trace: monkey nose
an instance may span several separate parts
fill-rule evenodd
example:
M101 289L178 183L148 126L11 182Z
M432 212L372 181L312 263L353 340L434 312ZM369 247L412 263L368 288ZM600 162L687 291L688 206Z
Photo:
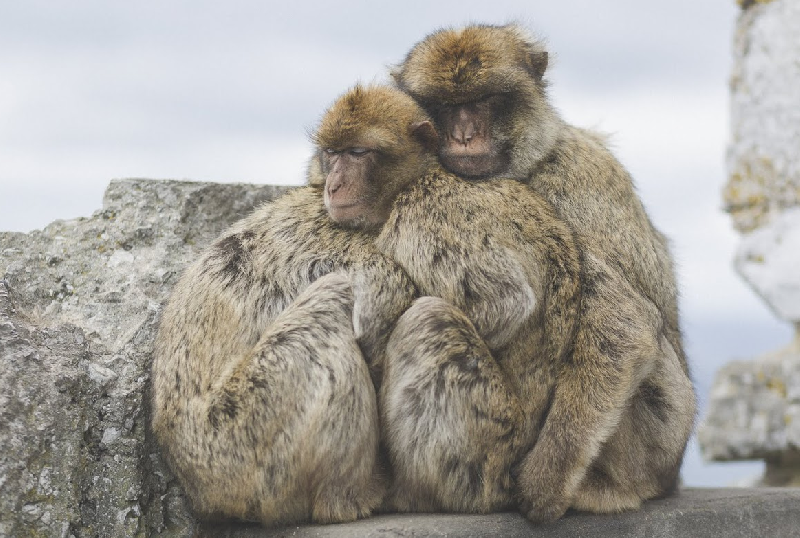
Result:
M342 186L342 182L336 182L332 183L328 185L327 190L329 195L331 195L337 192Z
M475 130L470 124L466 128L462 126L456 126L452 131L452 136L455 140L461 144L466 146L470 142L474 135Z
M467 142L471 140L474 136L476 131L474 123L470 122L469 122L464 129L463 134L464 132L464 138Z

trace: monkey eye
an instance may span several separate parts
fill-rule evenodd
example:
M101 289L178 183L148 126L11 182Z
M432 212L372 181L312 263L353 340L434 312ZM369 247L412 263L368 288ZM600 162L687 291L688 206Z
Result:
M323 150L326 154L331 155L338 153L335 149L331 148L324 148Z
M359 157L364 155L370 152L370 149L361 147L356 147L348 149L348 153L353 156Z

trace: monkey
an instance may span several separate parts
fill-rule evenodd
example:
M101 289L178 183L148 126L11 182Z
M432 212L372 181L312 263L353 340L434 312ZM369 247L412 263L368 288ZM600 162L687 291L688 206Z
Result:
M322 185L329 207L345 207L347 219L381 222L375 244L379 252L400 265L422 295L398 320L386 346L378 398L383 439L391 470L391 483L382 511L446 511L482 513L513 508L516 504L512 473L517 462L533 443L546 403L572 347L579 319L581 258L571 231L543 198L513 179L473 184L445 171L437 161L438 135L424 110L405 94L384 86L353 89L328 112L314 138L319 149L309 169L309 184ZM394 204L388 215L374 219L359 199L375 199L374 189L384 190L411 162L413 171L426 162L424 174L389 192ZM363 181L331 182L327 171L335 168L342 156L353 153L375 162L376 177Z
M518 468L523 511L532 521L556 520L569 506L601 513L637 508L642 500L666 494L676 487L681 462L694 422L696 404L680 330L676 278L666 238L654 227L634 189L632 178L607 147L601 135L566 124L547 98L548 50L516 24L501 26L478 25L436 31L412 47L405 60L391 72L395 85L418 101L429 113L441 135L438 153L445 169L467 179L481 182L499 177L518 179L549 201L574 230L587 262L583 301L595 304L581 325L591 327L594 317L597 340L617 337L604 318L622 305L631 309L631 318L649 319L653 306L658 314L649 329L656 334L660 351L649 357L634 357L622 339L616 346L605 345L605 368L597 362L576 370L572 383L559 383L536 445ZM624 283L630 293L619 297L607 285L610 274ZM591 387L596 399L592 413L581 393ZM610 374L618 370L629 371L623 379ZM590 383L591 372L598 378Z
M203 519L238 518L271 525L296 521L335 522L364 517L375 509L485 512L514 506L512 466L532 443L547 392L538 383L551 383L567 352L576 319L579 259L570 233L545 202L514 181L475 186L441 170L436 158L437 136L426 113L403 93L387 88L356 88L333 104L313 138L318 148L309 170L309 184L256 211L226 232L181 277L163 313L153 361L152 430L197 513ZM380 505L386 488L377 457L378 400L393 474L388 498ZM412 266L425 290L440 296L411 301L420 291L401 266L384 253L396 254L410 265L419 253L424 263ZM415 245L415 223L422 212L429 221L423 242ZM486 216L504 209L503 226L492 232ZM520 243L528 237L531 245L512 256L507 245ZM551 333L565 336L562 340L544 337Z
M187 268L176 285L162 313L152 363L151 431L185 491L195 514L202 520L248 520L270 526L299 522L344 522L367 516L381 504L386 487L378 451L379 435L377 397L371 376L379 376L381 354L396 319L410 306L417 289L400 268L377 252L372 223L388 210L386 195L406 177L392 173L393 183L369 200L368 218L354 217L334 199L331 205L319 186L302 186L259 208L224 233ZM329 185L367 172L367 158L354 150L336 156L337 162L328 173ZM420 173L406 160L406 176L416 178Z
M682 443L683 411L694 392L677 356L655 328L661 323L660 311L613 268L591 252L582 250L575 233L543 197L516 180L467 182L435 165L418 181L399 193L375 243L380 252L403 267L422 295L399 320L388 342L379 399L384 441L391 465L392 481L384 506L385 510L487 512L521 506L531 520L548 521L559 517L568 507L596 511L614 511L638 506L642 499L657 496L675 477L674 445ZM309 169L325 171L325 155L359 148L357 152L394 162L398 155L390 136L375 136L376 127L389 116L379 105L399 97L372 89L345 100L317 135L322 163ZM592 454L590 469L570 468L575 452ZM437 148L435 131L423 137L422 146ZM370 122L351 111L363 108L376 111ZM418 119L405 130L393 128L396 137L426 123ZM343 205L360 198L359 188L353 186ZM629 409L618 405L619 400L641 402ZM528 506L542 502L542 510L532 515ZM529 467L542 461L554 472ZM310 183L323 184L322 175L311 176Z
M385 508L400 510L490 511L508 507L519 494L512 476L514 463L531 450L562 377L571 375L578 342L575 278L580 258L570 231L535 193L512 181L472 185L442 170L436 160L437 135L427 116L410 98L396 91L355 89L336 102L324 117L315 139L318 150L309 170L309 187L298 189L241 221L214 243L181 278L162 315L153 364L152 429L197 512L203 518L255 519L267 525L297 521L334 522L364 517L381 502L383 484L376 472L377 415L372 382L363 361L376 356L381 364L370 364L374 378L381 378L378 401L394 477ZM621 346L643 356L626 333L646 335L629 307L602 314L616 338L599 339L600 345ZM506 212L500 220L512 234L485 233L498 226L490 216L514 200L535 200L518 215ZM532 242L513 256L510 251L523 236ZM429 295L411 303L420 288ZM613 273L608 273L606 289L612 289ZM339 269L354 267L347 279Z

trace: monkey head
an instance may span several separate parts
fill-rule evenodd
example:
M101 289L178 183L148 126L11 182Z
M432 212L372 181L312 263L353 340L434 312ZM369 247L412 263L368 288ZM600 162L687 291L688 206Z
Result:
M323 188L324 205L333 221L344 225L361 228L373 228L385 223L395 199L400 192L436 164L436 151L439 145L436 131L426 112L409 96L391 87L358 85L338 99L324 115L316 132L311 137L318 150L309 168L309 184Z
M462 177L478 179L501 174L514 176L525 171L525 165L515 167L516 145L525 143L531 121L546 120L550 113L546 99L544 75L548 62L548 54L541 43L529 37L523 29L516 25L498 26L474 25L459 29L443 29L432 34L414 46L405 60L391 72L397 86L421 104L431 116L440 135L439 157L444 167Z

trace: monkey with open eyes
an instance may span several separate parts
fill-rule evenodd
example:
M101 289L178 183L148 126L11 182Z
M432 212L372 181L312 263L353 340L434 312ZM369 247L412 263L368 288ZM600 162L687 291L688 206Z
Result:
M667 493L676 485L680 464L695 417L695 401L680 331L674 270L666 239L653 226L635 192L631 178L597 134L565 124L548 101L544 77L549 55L541 43L531 38L519 26L475 26L437 31L415 45L393 73L397 86L411 95L430 113L440 134L439 158L447 170L474 181L506 176L518 179L546 198L576 232L580 249L586 253L588 267L597 262L625 281L637 298L630 304L606 285L605 278L588 279L583 293L598 304L587 312L609 312L622 303L642 311L632 317L650 318L649 309L655 307L658 314L648 330L657 334L660 349L652 356L635 358L623 346L605 346L609 371L632 369L622 388L616 376L603 374L593 379L590 367L572 381L576 390L555 394L536 446L519 467L518 474L522 510L534 521L547 521L559 517L569 506L603 512L635 508L645 499ZM590 385L597 394L596 413L574 413L575 396Z

